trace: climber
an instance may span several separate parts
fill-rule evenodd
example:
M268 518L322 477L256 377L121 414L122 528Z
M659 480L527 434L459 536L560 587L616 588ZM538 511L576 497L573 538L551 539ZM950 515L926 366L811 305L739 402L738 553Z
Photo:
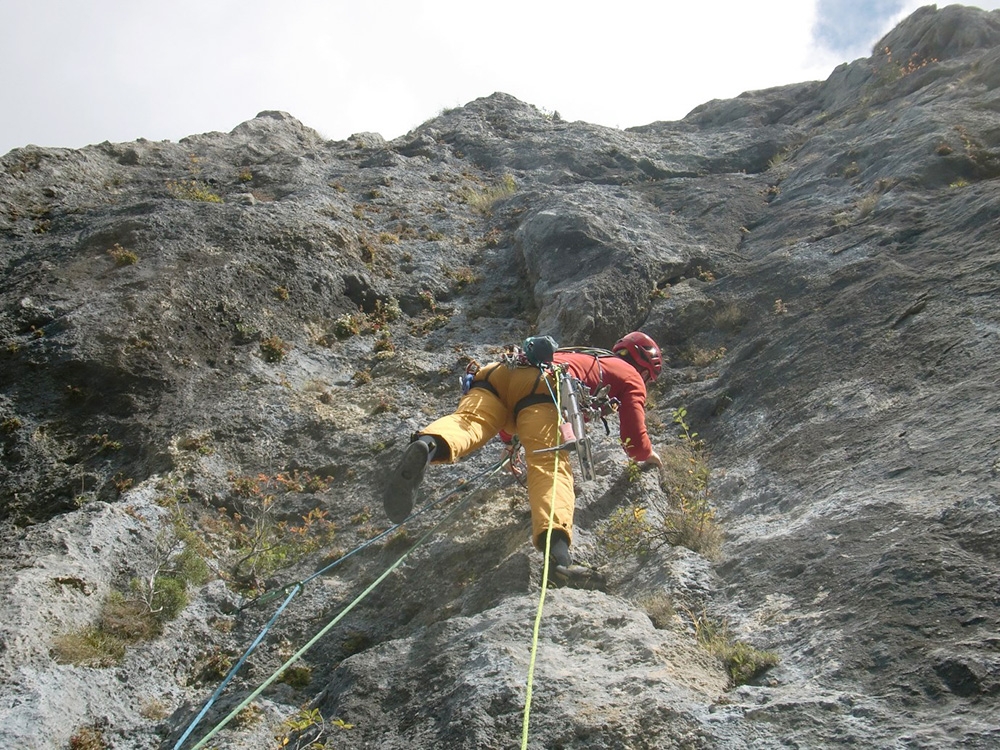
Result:
M560 444L559 420L552 393L552 378L541 368L495 362L479 367L454 413L437 419L414 435L389 480L384 497L385 512L394 523L402 522L412 512L417 488L429 463L452 463L478 449L499 433L517 436L524 447L527 465L527 485L532 522L532 540L536 548L544 551L551 512L553 528L549 558L556 574L570 580L587 570L573 564L570 552L575 495L569 455L562 451L558 463L552 447ZM593 394L606 385L608 396L618 401L620 443L629 457L644 466L662 467L661 459L652 448L645 425L646 383L656 380L662 369L661 349L643 332L631 332L617 341L611 351L588 349L549 349L549 360L583 383ZM534 337L552 342L548 337Z

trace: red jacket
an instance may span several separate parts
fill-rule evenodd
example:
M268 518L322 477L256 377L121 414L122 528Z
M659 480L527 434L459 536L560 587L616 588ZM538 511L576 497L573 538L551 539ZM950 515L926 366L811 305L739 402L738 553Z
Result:
M652 447L645 424L646 385L638 371L622 358L615 356L598 357L590 354L563 352L556 351L553 361L558 364L565 364L572 375L586 384L594 394L603 385L610 386L608 395L620 401L619 411L620 439L627 454L636 461L644 461L652 454Z

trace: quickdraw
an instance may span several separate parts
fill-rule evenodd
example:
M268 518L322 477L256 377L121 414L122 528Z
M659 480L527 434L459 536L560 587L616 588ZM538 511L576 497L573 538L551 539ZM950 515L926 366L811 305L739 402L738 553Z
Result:
M523 487L527 487L527 466L525 462L523 448L517 436L513 435L509 442L504 443L504 447L500 458L507 460L509 469L514 477Z
M581 474L584 480L588 481L596 478L593 462L591 441L586 432L584 413L581 407L583 393L590 393L583 382L565 372L565 367L554 367L558 392L558 401L561 405L559 430L562 443L550 448L536 450L535 453L556 452L575 448L581 467Z

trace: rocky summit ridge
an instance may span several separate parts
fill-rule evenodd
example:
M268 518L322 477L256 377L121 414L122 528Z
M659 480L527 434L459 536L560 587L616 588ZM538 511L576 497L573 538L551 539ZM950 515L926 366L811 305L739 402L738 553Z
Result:
M877 44L871 57L840 66L828 78L704 103L682 120L620 130L564 120L500 92L443 113L392 142L370 132L331 142L284 112L264 112L226 133L68 149L18 148L0 158L0 517L4 521L0 573L0 746L23 748L172 748L289 592L297 594L183 746L192 747L323 628L324 635L206 743L208 747L507 748L521 745L529 669L532 677L528 748L990 748L1000 746L1000 356L1000 13L953 5L920 8ZM413 431L454 406L464 368L533 333L603 347L639 327L661 342L670 363L650 394L649 426L660 451L685 458L673 482L704 470L696 499L710 501L719 544L627 546L634 522L678 512L662 498L692 500L663 478L629 468L615 442L594 424L597 480L578 483L577 554L607 574L607 590L548 589L534 664L530 655L540 587L540 556L530 548L525 493L507 472L467 488L457 520L425 539L430 517L379 538L328 572L326 566L390 528L381 511L381 482ZM500 455L499 443L457 464L429 471L428 499L486 472ZM411 553L349 613L342 611L410 549ZM743 650L722 660L716 637Z

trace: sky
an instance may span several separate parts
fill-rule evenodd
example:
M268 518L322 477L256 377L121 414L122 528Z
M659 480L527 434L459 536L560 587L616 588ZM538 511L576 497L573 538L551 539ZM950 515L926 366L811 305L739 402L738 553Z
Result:
M870 55L874 42L924 2L907 0L563 0L351 0L0 0L0 67L6 75L0 101L0 155L24 145L78 148L103 141L172 140L209 131L227 132L264 110L284 110L328 139L342 140L357 132L376 132L391 140L447 110L500 90L563 118L622 128L681 118L704 101L734 97L745 91L827 78L838 64ZM981 0L973 4L988 9L1000 8L1000 1Z

